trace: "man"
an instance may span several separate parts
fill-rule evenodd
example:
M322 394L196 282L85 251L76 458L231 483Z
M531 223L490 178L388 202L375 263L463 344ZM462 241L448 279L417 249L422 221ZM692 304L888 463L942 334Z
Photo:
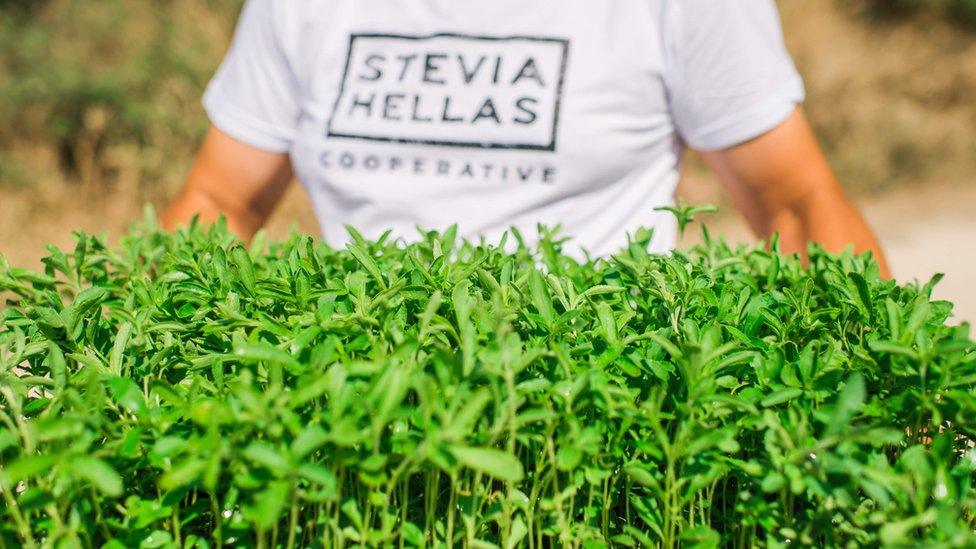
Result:
M852 244L857 251L872 251L885 270L883 256L869 228L845 195L824 158L802 112L803 85L783 44L778 16L773 0L518 0L248 0L230 50L203 100L212 124L186 185L162 216L169 228L184 223L197 213L206 221L225 214L231 229L246 239L263 225L294 175L306 186L327 242L342 246L346 223L373 237L390 228L401 238L416 236L415 228L440 229L457 222L462 235L495 238L514 225L531 238L537 223L561 224L578 248L597 255L613 253L639 225L655 227L654 250L666 251L676 243L675 220L653 208L672 204L684 145L700 150L758 236L780 232L784 252L802 252L810 240L836 251Z

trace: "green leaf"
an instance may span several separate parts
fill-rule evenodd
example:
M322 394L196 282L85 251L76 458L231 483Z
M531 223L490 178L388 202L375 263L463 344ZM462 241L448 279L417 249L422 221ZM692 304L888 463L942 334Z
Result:
M33 478L49 472L52 467L61 457L57 455L44 454L40 455L30 455L18 458L12 462L3 466L4 486L13 486L21 481Z
M251 512L251 519L260 530L266 531L276 524L287 506L292 489L290 483L282 480L270 483L266 488L255 495Z
M900 340L902 317L900 308L889 296L885 301L886 312L888 319L888 327L891 333L892 339L896 341Z
M401 534L406 542L411 545L417 547L423 547L425 544L425 540L423 532L417 525L412 522L407 521L401 525Z
M59 346L53 342L48 342L49 354L49 366L52 380L57 388L63 388L67 381L67 367L64 354Z
M918 298L916 302L905 328L903 332L903 342L905 337L914 338L916 333L924 324L931 310L929 302L923 298Z
M117 375L122 375L122 365L125 355L125 350L130 338L134 326L129 322L124 322L120 328L117 335L111 352L109 358L109 369Z
M338 480L336 476L332 471L321 465L310 463L304 463L297 468L298 475L318 485L322 488L327 489L327 493L331 495L336 493L335 491L338 484Z
M89 456L79 456L72 459L71 466L71 471L79 477L88 481L97 489L104 494L110 497L117 497L122 495L123 491L123 480L119 474L107 463L101 459Z
M578 449L571 446L561 446L556 454L556 464L557 468L564 471L568 471L576 469L581 464L583 457L582 452Z
M534 307L538 313L548 325L552 325L556 315L553 307L551 295L548 290L547 283L542 273L536 269L531 269L529 276L530 293Z
M589 287L578 296L577 301L578 302L585 299L607 294L624 292L628 289L622 286L602 285L594 285L596 286Z
M293 406L302 406L320 397L329 390L334 381L330 376L324 375L317 375L298 387L291 395L291 402Z
M858 273L849 271L848 276L849 286L852 286L852 294L858 307L868 319L873 316L872 309L872 304L870 292L866 280Z
M675 360L683 358L683 355L679 348L669 340L663 336L657 333L647 333L648 338L655 342L660 346Z
M12 431L4 429L0 426L0 455L7 449L12 447L19 443L18 438Z
M461 440L472 431L476 423L482 416L484 409L491 400L492 396L489 390L485 388L480 388L474 392L474 395L468 399L466 403L452 419L445 431L445 438L449 440Z
M231 257L242 285L249 294L253 295L256 288L256 281L253 264L250 256L247 250L241 245L237 245L231 249Z
M600 302L596 304L597 314L605 337L611 346L616 346L619 342L617 323L612 310L609 304L605 302Z
M343 513L350 521L357 530L361 530L363 525L363 519L356 500L354 499L348 499L341 505L341 510Z
M72 339L77 339L79 331L81 327L79 323L86 314L96 308L101 303L109 297L109 291L100 287L91 287L80 292L70 306L63 313L65 326Z
M933 508L929 508L919 515L900 520L891 521L883 525L879 532L879 539L886 545L914 545L919 541L914 532L919 528L934 523L937 517L937 511Z
M472 321L473 305L474 300L468 292L469 283L465 280L455 286L452 296L452 303L455 310L462 354L462 371L464 376L470 375L474 366L474 359L476 351L476 329Z
M838 434L847 426L854 415L861 407L864 401L866 395L864 377L858 373L854 373L847 380L838 397L836 405L826 432L826 436L832 436Z
M144 417L148 412L148 408L141 390L132 379L115 376L106 376L105 383L109 388L114 400L125 409L137 417Z
M352 243L348 243L347 249L350 253L369 273L377 283L384 290L388 288L386 281L383 277L379 268L374 259L359 245Z
M320 425L314 424L305 427L296 437L291 444L291 451L294 456L300 459L305 457L328 442L330 436Z
M771 407L788 402L802 395L804 391L800 388L792 387L790 388L782 389L774 392L762 399L760 404L764 407Z
M141 541L139 545L139 549L155 549L170 545L173 541L170 533L163 530L154 530Z
M174 436L165 436L156 440L152 447L151 454L155 457L162 459L174 457L190 447L188 441L182 437Z
M451 446L450 451L457 460L464 466L503 481L515 483L519 482L525 477L522 465L517 458L503 451L493 448L458 446Z
M917 352L909 346L893 341L869 341L869 348L876 353L900 355L917 362L920 358Z
M194 457L190 457L176 464L161 477L158 484L165 490L170 491L189 485L197 481L206 468L207 464L205 460Z
M764 492L769 493L777 492L783 489L786 483L785 477L779 472L774 471L767 474L764 478L761 484L761 487Z
M641 466L634 464L624 467L624 473L635 482L639 484L656 490L660 488L660 484L651 473Z
M244 343L242 342L234 346L234 356L244 361L261 362L280 365L293 375L299 375L307 369L290 354L267 343Z
M681 547L704 549L709 549L719 547L721 543L721 538L720 534L710 527L704 526L699 526L684 530L680 533L679 538L682 542Z
M250 443L242 452L243 456L255 464L266 468L278 476L284 476L291 470L292 466L291 461L268 442L258 440Z
M513 549L519 546L519 545L526 537L528 533L528 528L524 520L521 515L517 515L513 521L510 529L508 542L505 547L508 549Z

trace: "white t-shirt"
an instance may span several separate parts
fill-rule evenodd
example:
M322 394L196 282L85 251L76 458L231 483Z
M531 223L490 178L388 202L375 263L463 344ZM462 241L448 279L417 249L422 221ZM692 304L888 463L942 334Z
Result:
M576 246L598 256L618 250L638 226L655 227L654 251L669 250L677 234L672 217L653 208L673 203L683 141L698 150L722 149L761 135L784 121L803 98L803 85L784 46L774 0L248 0L231 48L205 94L204 105L213 123L224 132L259 149L289 153L297 175L310 196L327 243L343 246L348 223L372 238L389 229L404 239L417 238L417 228L442 229L457 222L460 235L495 241L513 225L529 240L537 235L537 224L559 225Z

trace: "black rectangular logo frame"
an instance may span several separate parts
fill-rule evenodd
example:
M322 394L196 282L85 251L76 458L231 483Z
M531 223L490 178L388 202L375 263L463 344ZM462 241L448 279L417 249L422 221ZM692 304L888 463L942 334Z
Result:
M382 142L487 149L505 149L551 151L556 151L556 140L564 81L569 51L569 40L561 38L519 35L497 36L471 35L445 32L426 35L411 35L384 33L350 33L345 64L339 90L327 124L326 137L359 139ZM420 138L388 137L336 132L331 128L346 87L355 39L363 38L389 38L420 41L442 37L484 41L504 41L521 40L537 42L555 43L561 46L562 52L558 80L555 90L554 109L550 143L544 145L529 143L508 143L491 141L483 142L455 141Z

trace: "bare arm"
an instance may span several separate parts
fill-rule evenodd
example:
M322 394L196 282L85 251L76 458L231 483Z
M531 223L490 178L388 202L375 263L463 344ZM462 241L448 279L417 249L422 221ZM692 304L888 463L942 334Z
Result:
M890 276L886 261L877 240L860 213L843 191L819 147L802 110L798 108L783 124L758 138L724 150L703 153L705 160L716 173L737 207L744 215L755 233L763 238L779 231L782 250L788 253L805 253L807 241L813 241L836 253L852 244L857 252L871 251L884 276Z
M226 217L229 229L243 239L250 239L265 223L282 196L291 179L291 165L287 154L266 152L242 143L211 126L206 136L203 145L184 187L160 216L164 227L170 229L187 224L194 215L198 214L203 222L213 222L222 214Z

